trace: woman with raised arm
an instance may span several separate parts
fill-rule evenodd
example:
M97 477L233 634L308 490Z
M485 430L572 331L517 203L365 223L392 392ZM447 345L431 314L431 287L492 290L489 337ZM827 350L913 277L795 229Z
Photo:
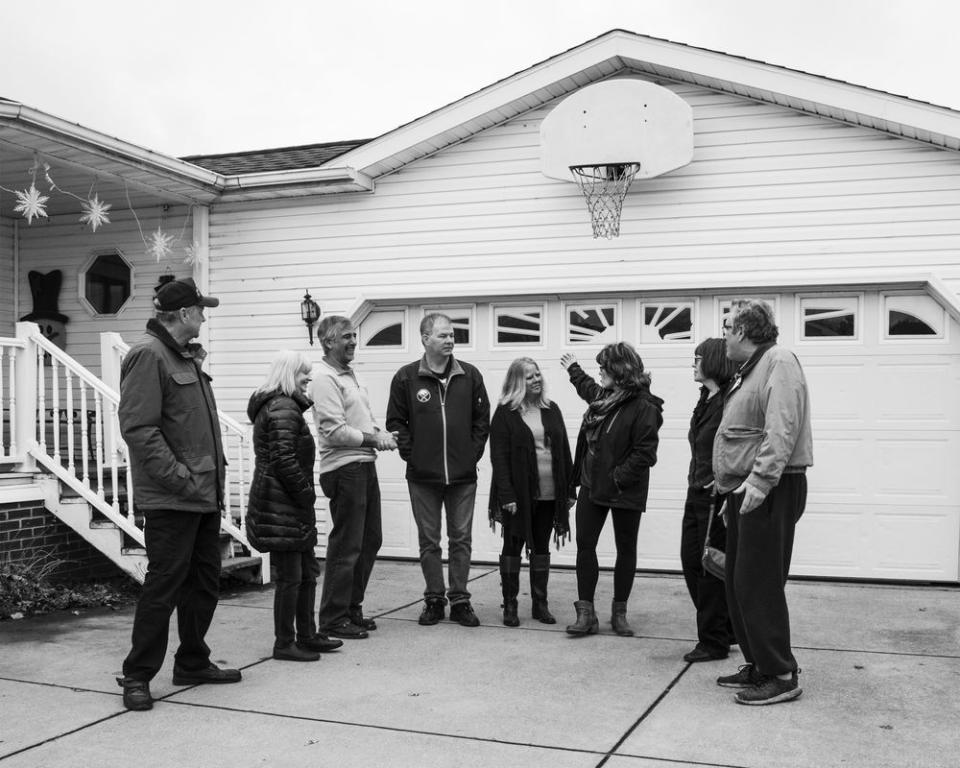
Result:
M567 494L571 479L572 461L566 429L559 407L547 398L541 372L536 362L527 356L513 361L507 371L498 405L491 422L490 447L493 472L489 505L491 526L498 522L502 524L503 542L500 565L503 600L503 624L510 627L519 626L518 602L521 553L524 548L529 558L532 617L547 625L557 623L548 608L547 589L550 566L550 536L553 531L557 546L569 533L569 509L572 503Z
M728 656L732 632L727 609L724 581L704 570L702 562L708 523L715 510L715 497L712 458L714 438L722 417L725 391L736 371L736 366L726 355L724 339L710 338L700 343L694 351L693 378L700 386L700 396L691 418L688 436L691 452L688 476L688 487L683 516L680 554L685 581L695 608L698 640L696 646L683 657L685 661L693 663L724 659ZM725 541L725 526L715 517L710 530L711 545L723 550Z
M275 641L272 658L287 661L317 661L320 653L340 647L343 641L330 639L316 631L314 608L317 578L321 570L313 549L317 542L314 477L315 443L302 414L313 404L305 393L311 380L312 363L302 352L282 351L273 362L264 381L250 396L247 413L254 425L253 440L255 464L246 519L249 544L259 551L272 553L272 562L276 571L274 606Z
M609 511L612 518L616 548L613 598L610 622L615 634L631 637L634 633L626 619L626 606L633 584L636 568L638 532L641 516L646 506L650 468L657 462L658 430L662 424L663 400L649 392L650 377L635 349L629 343L619 342L604 347L596 357L600 370L600 384L583 371L573 354L565 354L561 360L579 396L589 403L580 428L575 455L573 482L580 486L576 510L576 526L578 599L575 603L576 622L566 628L567 633L578 636L598 633L599 625L594 606L595 591L599 575L597 544Z

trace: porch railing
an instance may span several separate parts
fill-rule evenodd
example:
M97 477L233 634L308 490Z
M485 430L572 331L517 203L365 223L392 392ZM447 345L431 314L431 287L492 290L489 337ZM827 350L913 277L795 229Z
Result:
M2 410L0 437L0 461L23 472L46 471L55 475L136 542L143 545L143 534L133 509L133 478L129 468L127 447L121 438L118 419L120 362L129 348L117 334L107 332L100 337L103 381L43 336L35 323L16 323L16 338L0 338L0 403ZM250 431L222 411L219 415L228 467L221 529L257 556L247 539L244 520L250 473ZM264 557L262 567L268 568L268 560Z
M253 552L246 537L246 507L253 464L252 455L252 434L249 428L218 409L223 445L228 464L226 470L225 505L221 529L230 534ZM105 383L119 389L121 363L130 348L118 333L106 332L101 334L101 369ZM111 424L107 440L114 442L119 440L118 425Z

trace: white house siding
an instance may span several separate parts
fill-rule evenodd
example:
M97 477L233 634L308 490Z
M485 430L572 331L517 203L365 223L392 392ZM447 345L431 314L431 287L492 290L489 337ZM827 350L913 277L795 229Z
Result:
M139 337L153 310L151 300L153 289L166 267L147 254L140 230L148 237L162 223L159 209L138 212L140 225L126 212L110 213L111 222L92 232L78 222L75 215L52 216L49 222L20 227L20 277L19 288L21 315L33 310L28 273L34 270L45 273L55 269L63 270L63 279L58 304L60 312L69 318L66 328L68 353L96 374L100 372L100 332L115 331L129 342ZM118 249L133 267L132 296L116 316L94 316L80 300L79 273L94 253ZM177 237L184 226L187 208L171 208L162 218L163 231ZM191 274L191 267L182 264L183 248L193 240L189 224L172 257L174 270L179 278Z
M671 277L701 278L704 289L723 279L727 285L796 284L798 272L843 280L910 269L933 273L960 288L960 161L955 153L687 85L673 89L693 106L696 150L693 163L664 177L637 182L625 201L620 238L610 241L592 239L584 203L572 185L547 179L539 173L539 124L548 109L538 109L378 180L375 193L216 206L211 213L211 293L230 298L210 317L212 368L222 406L240 416L273 351L285 347L309 349L297 305L307 287L326 313L347 311L362 297L393 296L390 306L420 305L452 296L573 297L602 285L627 297L643 295L644 286ZM696 391L689 383L689 345L672 356L656 357L655 389L668 400L661 453L678 476L684 460L686 424ZM641 567L676 567L676 534L683 476L670 477L669 485L657 474L641 541ZM941 570L844 567L836 552L796 564L802 572L836 575L956 578L957 534L953 517L942 530L954 557ZM403 500L402 465L389 455L380 462L387 518L410 520ZM358 367L369 376L376 414L384 416L388 375L373 353L361 352ZM393 526L384 552L416 554L415 538L409 525ZM837 424L815 412L819 470L836 453L826 441ZM834 386L835 378L817 368L830 365L813 355L805 360L820 388ZM555 392L565 386L556 360L545 361L545 372ZM486 374L491 396L499 388L504 362L498 358ZM916 394L905 368L895 388L901 398ZM829 502L828 493L812 484L810 512ZM497 545L477 523L478 549L489 554ZM949 437L957 422L939 418L938 439ZM938 372L956 370L951 351L937 361ZM567 418L574 427L579 407L567 401ZM956 518L953 492L939 494ZM697 331L716 334L716 325L705 319ZM793 296L784 294L781 310L793 312ZM415 338L408 345L406 360L420 353ZM878 407L857 429L869 431ZM710 306L719 294L696 292ZM659 527L652 521L671 515L670 523ZM901 412L897 423L911 423Z
M4 217L0 217L0 336L10 336L14 335L15 321L13 280L14 272L14 228L12 220Z

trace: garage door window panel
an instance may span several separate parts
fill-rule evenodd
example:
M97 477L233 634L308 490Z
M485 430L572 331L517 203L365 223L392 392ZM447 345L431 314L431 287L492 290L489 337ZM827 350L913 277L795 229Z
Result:
M806 340L826 341L835 340L853 341L859 339L860 313L860 300L855 295L846 297L818 297L802 298L800 302L800 313L801 339Z
M405 311L401 309L395 310L373 310L362 322L360 330L360 339L361 347L373 350L397 350L404 349L406 345L404 334Z
M493 313L495 346L502 347L541 347L544 342L544 327L545 309L543 305L528 305L524 306L495 306Z
M944 339L946 326L945 313L942 307L930 297L926 295L886 295L884 299L884 337L889 340L926 339L933 340Z
M684 343L692 341L695 321L695 301L666 301L664 302L641 302L639 315L641 324L640 333L640 344Z
M595 303L585 304L565 304L564 313L566 320L566 344L572 346L595 345L600 346L618 341L620 337L620 308L618 303L600 304Z

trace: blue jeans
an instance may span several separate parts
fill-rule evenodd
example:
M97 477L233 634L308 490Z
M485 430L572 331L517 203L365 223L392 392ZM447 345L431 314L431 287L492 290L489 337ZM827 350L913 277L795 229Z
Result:
M361 607L366 589L382 540L381 499L375 462L352 462L320 475L320 486L329 500L332 527L328 536L325 569L318 620L320 630L325 631L349 619L350 611Z
M420 560L426 585L424 593L425 598L443 600L445 592L442 562L441 537L442 508L445 508L448 540L448 567L449 589L445 593L451 605L468 602L471 596L467 588L472 548L472 528L476 483L449 485L425 484L408 481L408 485L413 513L418 529Z

